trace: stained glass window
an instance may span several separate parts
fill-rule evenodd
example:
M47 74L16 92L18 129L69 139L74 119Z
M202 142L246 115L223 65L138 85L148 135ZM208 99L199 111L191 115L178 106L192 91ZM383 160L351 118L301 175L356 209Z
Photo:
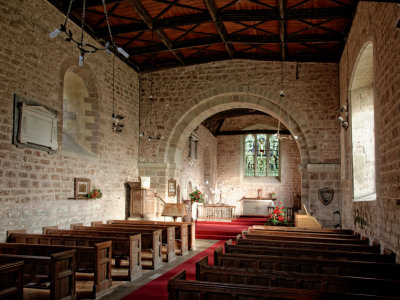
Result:
M254 176L254 170L255 164L254 164L255 144L255 139L253 135L247 135L245 138L245 176Z
M279 175L279 141L275 135L259 134L250 134L245 137L244 161L245 165L245 176L250 177L267 177L265 176L278 177Z

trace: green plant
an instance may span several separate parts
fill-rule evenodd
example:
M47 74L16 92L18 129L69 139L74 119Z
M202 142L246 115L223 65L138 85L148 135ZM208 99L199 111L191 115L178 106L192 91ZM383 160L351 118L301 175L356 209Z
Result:
M289 222L287 222L286 211L286 207L285 209L281 202L279 202L279 203L275 208L272 213L271 213L267 216L267 220L266 225L285 225Z
M196 186L195 189L192 193L189 194L190 200L191 198L192 204L193 202L197 202L201 203L205 202L205 200L202 193L201 192Z
M94 188L85 196L88 198L94 199L99 198L103 197L102 196L102 193L100 189L96 188Z

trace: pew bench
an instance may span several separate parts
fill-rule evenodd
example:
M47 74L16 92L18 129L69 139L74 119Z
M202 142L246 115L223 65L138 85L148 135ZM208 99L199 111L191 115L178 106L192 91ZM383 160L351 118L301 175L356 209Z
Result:
M70 230L84 230L90 232L102 231L109 232L114 232L132 234L136 234L151 233L155 230L162 230L162 244L165 248L165 262L171 262L176 259L175 250L175 228L171 226L164 228L141 228L129 227L117 226L105 224L101 224L96 222L92 222L92 227L88 226L76 225L71 225ZM164 253L164 251L161 252Z
M23 261L23 278L22 280L25 287L37 288L50 290L50 300L76 300L76 290L75 271L76 267L75 260L75 249L62 252L54 253L48 256L40 255L4 254L0 254L0 264L9 263L13 263L19 261Z
M5 243L0 243L0 254L32 255L35 256L49 256L54 253L72 250L76 250L76 280L81 279L78 273L87 272L93 273L93 285L92 290L87 297L96 298L106 293L112 289L111 266L111 241L96 244L92 247L74 246L41 245L37 244ZM85 293L79 293L80 297Z
M214 265L239 268L249 268L276 271L307 273L329 275L352 276L387 279L400 280L400 264L383 263L359 261L349 261L325 259L290 257L286 257L267 255L241 254L231 253L224 253L221 246L214 251Z
M369 261L391 263L395 263L396 256L393 254L387 255L383 255L376 253L354 252L346 252L342 250L307 249L301 248L291 248L283 246L274 246L250 245L233 245L231 240L225 241L225 253L242 253L264 255L290 256L295 257L305 257L324 258L359 261Z
M24 261L17 261L15 262L0 262L0 299L17 300L23 300L23 267Z
M270 240L281 240L290 241L309 242L324 243L345 244L349 244L368 245L369 241L366 239L355 239L353 238L349 239L330 237L325 236L325 237L312 236L306 235L301 235L303 236L297 235L289 236L284 233L280 233L257 231L252 230L250 231L242 231L242 235L246 236L247 239L260 239L264 238Z
M140 235L141 241L141 250L142 268L156 269L163 265L162 256L162 230L151 230L148 232L136 232L136 235ZM102 231L92 227L87 227L94 229L93 231L85 230L71 230L49 229L45 229L46 235L70 236L93 237L101 237L106 238L112 241L116 238L128 240L134 233L111 231ZM128 257L125 251L125 255L120 255L115 252L117 251L121 253L122 249L114 249L114 242L113 244L113 257L116 263L116 267L121 267L120 261ZM146 265L146 261L150 261L150 265Z
M251 227L247 230L252 232L256 234L267 235L277 235L282 236L295 237L300 236L298 237L323 238L345 239L352 240L361 240L360 237L352 234L341 234L333 233L313 232L291 231L281 231L261 229L255 229Z
M103 226L107 225L108 226L114 226L119 227L121 226L131 228L131 227L139 229L144 228L163 229L168 228L172 226L175 228L175 247L176 255L181 255L181 256L185 255L189 252L188 231L188 225L186 224L171 225L157 224L137 224L117 223L119 222L103 224L100 220L99 222L92 222L92 226L97 226L100 224Z
M268 271L256 269L223 267L208 265L208 257L206 256L196 262L196 280L203 281L208 281L225 283L244 284L259 285L269 287L293 288L298 289L315 290L323 292L333 292L357 294L361 294L385 296L398 296L399 292L400 280L365 278L348 276L344 276L313 274L290 272Z
M98 236L78 236L56 235L34 234L10 231L7 234L7 243L39 244L44 245L55 245L78 246L85 246L94 247L96 244L111 241L112 243L112 257L127 257L129 263L127 276L121 275L116 275L112 274L112 280L127 280L132 281L142 275L141 254L141 235L130 236L129 239L125 238L115 237L111 238Z
M253 237L249 239L247 237L243 238L240 234L236 238L236 244L241 245L259 245L277 247L297 248L310 249L320 249L340 251L353 252L358 252L373 253L380 254L380 247L376 245L375 246L371 246L363 244L362 245L356 244L339 244L319 242L313 242L293 241L284 239L282 240L271 240L264 237L258 238Z
M355 234L352 230L324 228L317 229L309 228L296 227L278 226L255 225L254 225L251 228L255 230L264 230L282 232L304 232L315 233L334 234L355 235Z
M141 220L108 220L107 223L109 224L113 224L117 223L122 224L141 224L162 225L177 226L185 224L188 226L188 246L190 251L196 250L195 241L195 223L193 222L173 222L163 221Z
M310 300L333 299L396 299L392 297L382 296L376 296L342 293L314 291L310 290L259 286L244 284L211 282L205 281L200 281L186 280L186 272L182 271L172 277L168 282L168 299L173 300L213 299L235 299L258 300L294 299Z

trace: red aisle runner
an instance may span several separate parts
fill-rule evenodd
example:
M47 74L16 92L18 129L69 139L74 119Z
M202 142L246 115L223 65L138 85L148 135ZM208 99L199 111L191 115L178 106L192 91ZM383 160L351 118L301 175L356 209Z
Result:
M178 273L183 270L186 270L186 279L191 280L195 280L195 263L199 260L205 256L209 256L208 257L209 264L213 265L214 261L213 256L214 249L218 247L223 246L225 241L220 241L196 255L190 259L171 270L138 289L125 297L121 299L124 300L167 300L168 298L167 284L169 279L170 278Z

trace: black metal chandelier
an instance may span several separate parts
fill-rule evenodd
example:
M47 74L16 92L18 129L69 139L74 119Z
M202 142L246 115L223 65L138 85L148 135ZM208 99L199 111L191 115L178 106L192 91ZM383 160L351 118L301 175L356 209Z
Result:
M75 43L80 52L79 60L78 64L82 67L83 66L85 54L90 53L94 53L100 50L106 51L107 55L112 53L116 54L118 53L122 55L127 59L130 55L122 48L117 46L114 41L112 35L107 11L106 7L105 0L101 0L103 6L105 18L106 21L110 39L110 41L106 43L104 47L98 47L92 44L84 42L85 19L86 15L86 0L83 0L82 14L81 23L81 31L80 38L75 38L73 35L71 30L67 28L68 20L71 12L71 8L74 0L70 0L68 9L64 23L60 25L60 28L54 30L53 32L49 33L49 38L54 38L58 36L61 32L65 33L67 37L65 39L66 41Z

